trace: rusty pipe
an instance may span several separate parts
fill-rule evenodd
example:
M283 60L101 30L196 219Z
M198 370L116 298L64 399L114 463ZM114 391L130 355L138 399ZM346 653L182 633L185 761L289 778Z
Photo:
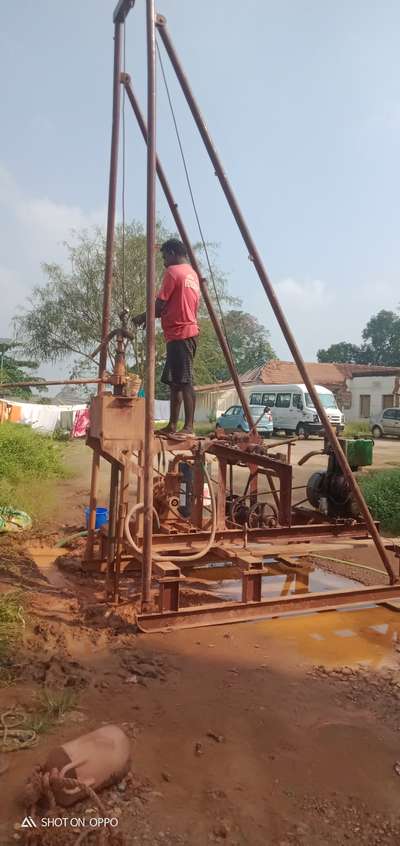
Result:
M113 80L112 125L107 220L106 247L103 298L102 327L99 367L99 375L100 381L106 368L107 362L107 346L105 342L110 330L110 321L113 269L113 256L114 248L118 160L120 113L120 106L121 94L119 80L121 69L122 37L125 17L132 5L126 0L121 0L114 12L114 55ZM92 479L90 500L89 531L86 552L87 556L91 557L93 553L94 531L96 515L95 508L99 470L99 458L94 452L92 462ZM98 393L102 392L102 383L98 381Z
M60 380L26 381L20 382L0 383L0 389L5 388L28 387L34 387L39 388L44 386L73 385L98 384L107 383L107 379L94 378L90 379L78 379Z
M240 401L251 429L254 429L254 423L248 402L243 390L232 355L209 295L207 284L203 277L188 235L162 166L157 156L156 161L157 174L178 231L187 251L190 262L198 276L203 299L215 331ZM125 73L121 73L121 81L124 85L126 93L135 115L146 145L148 137L147 128L137 100L132 88L130 76Z
M180 63L166 27L166 19L158 14L156 25L179 82L226 198L257 272L295 362L306 386L335 454L342 471L360 508L379 555L392 583L396 578L380 536L361 491L353 474L334 430L320 401L313 382L309 375L304 361L274 290L255 243L246 223L233 191L223 169L222 164L190 87L188 80Z
M146 266L146 367L145 392L144 478L143 554L142 585L142 610L148 609L151 593L152 564L153 501L154 409L155 383L155 326L156 242L156 57L155 34L155 9L154 0L146 0L147 58L147 103L148 125L147 164L147 243Z
M114 250L115 228L117 181L119 136L121 98L120 79L123 24L118 17L114 25L114 59L113 84L112 128L110 162L106 246L103 301L101 347L99 369L100 378L107 365L107 347L104 342L110 330L110 323L111 301L113 274L113 256Z

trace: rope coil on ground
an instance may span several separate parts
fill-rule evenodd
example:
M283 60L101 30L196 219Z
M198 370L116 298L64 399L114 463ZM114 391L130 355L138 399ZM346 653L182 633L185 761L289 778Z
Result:
M38 734L32 729L25 729L22 727L26 722L26 715L22 712L12 709L0 714L0 721L1 730L0 739L0 752L12 752L27 748L31 748L37 745L38 741Z

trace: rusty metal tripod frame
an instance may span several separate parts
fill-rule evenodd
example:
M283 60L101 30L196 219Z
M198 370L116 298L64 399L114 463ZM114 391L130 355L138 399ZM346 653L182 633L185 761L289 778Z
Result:
M116 203L121 81L124 87L147 145L147 263L146 284L147 304L145 447L143 563L142 584L143 611L149 602L152 571L153 443L155 350L154 346L155 260L155 182L157 173L180 235L187 248L189 257L200 278L203 297L225 357L231 375L251 428L254 423L230 350L216 315L187 234L161 165L156 156L156 85L155 30L158 30L216 174L254 265L296 364L307 388L342 471L356 500L391 583L395 582L396 578L378 531L334 430L321 403L302 356L274 291L268 275L228 180L168 33L165 18L160 15L155 16L154 0L146 0L147 48L147 98L148 124L147 128L133 92L129 76L121 71L122 28L135 0L120 0L114 13L114 54L113 109L105 272L103 311L102 343L109 332ZM89 546L93 535L98 474L98 455L93 458ZM99 373L101 379L105 367L107 350L103 345ZM117 493L117 483L115 479L115 497Z
M308 373L305 363L276 295L262 260L225 173L215 147L190 87L188 80L180 63L166 27L166 19L158 14L156 25L184 95L231 210L247 248L250 256L295 362L307 388L342 471L356 500L383 564L389 576L390 582L394 583L396 579L377 528L337 437L319 397L314 384Z

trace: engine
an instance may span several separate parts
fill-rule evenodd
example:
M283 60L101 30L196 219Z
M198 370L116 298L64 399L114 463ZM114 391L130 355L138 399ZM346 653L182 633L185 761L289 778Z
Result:
M330 444L326 440L323 452L328 455L328 467L326 471L319 471L312 474L308 481L306 491L309 503L322 514L327 517L335 518L340 517L356 519L359 515L359 507L353 496L348 482L344 476ZM373 448L373 439L359 438L353 439L340 439L340 444L347 457L352 471L356 472L363 466L368 466L372 464Z

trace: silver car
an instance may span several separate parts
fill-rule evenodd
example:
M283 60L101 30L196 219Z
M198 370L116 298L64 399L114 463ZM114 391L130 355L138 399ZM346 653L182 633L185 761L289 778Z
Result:
M387 435L400 437L400 408L387 408L378 417L374 418L371 426L373 435L376 439Z

